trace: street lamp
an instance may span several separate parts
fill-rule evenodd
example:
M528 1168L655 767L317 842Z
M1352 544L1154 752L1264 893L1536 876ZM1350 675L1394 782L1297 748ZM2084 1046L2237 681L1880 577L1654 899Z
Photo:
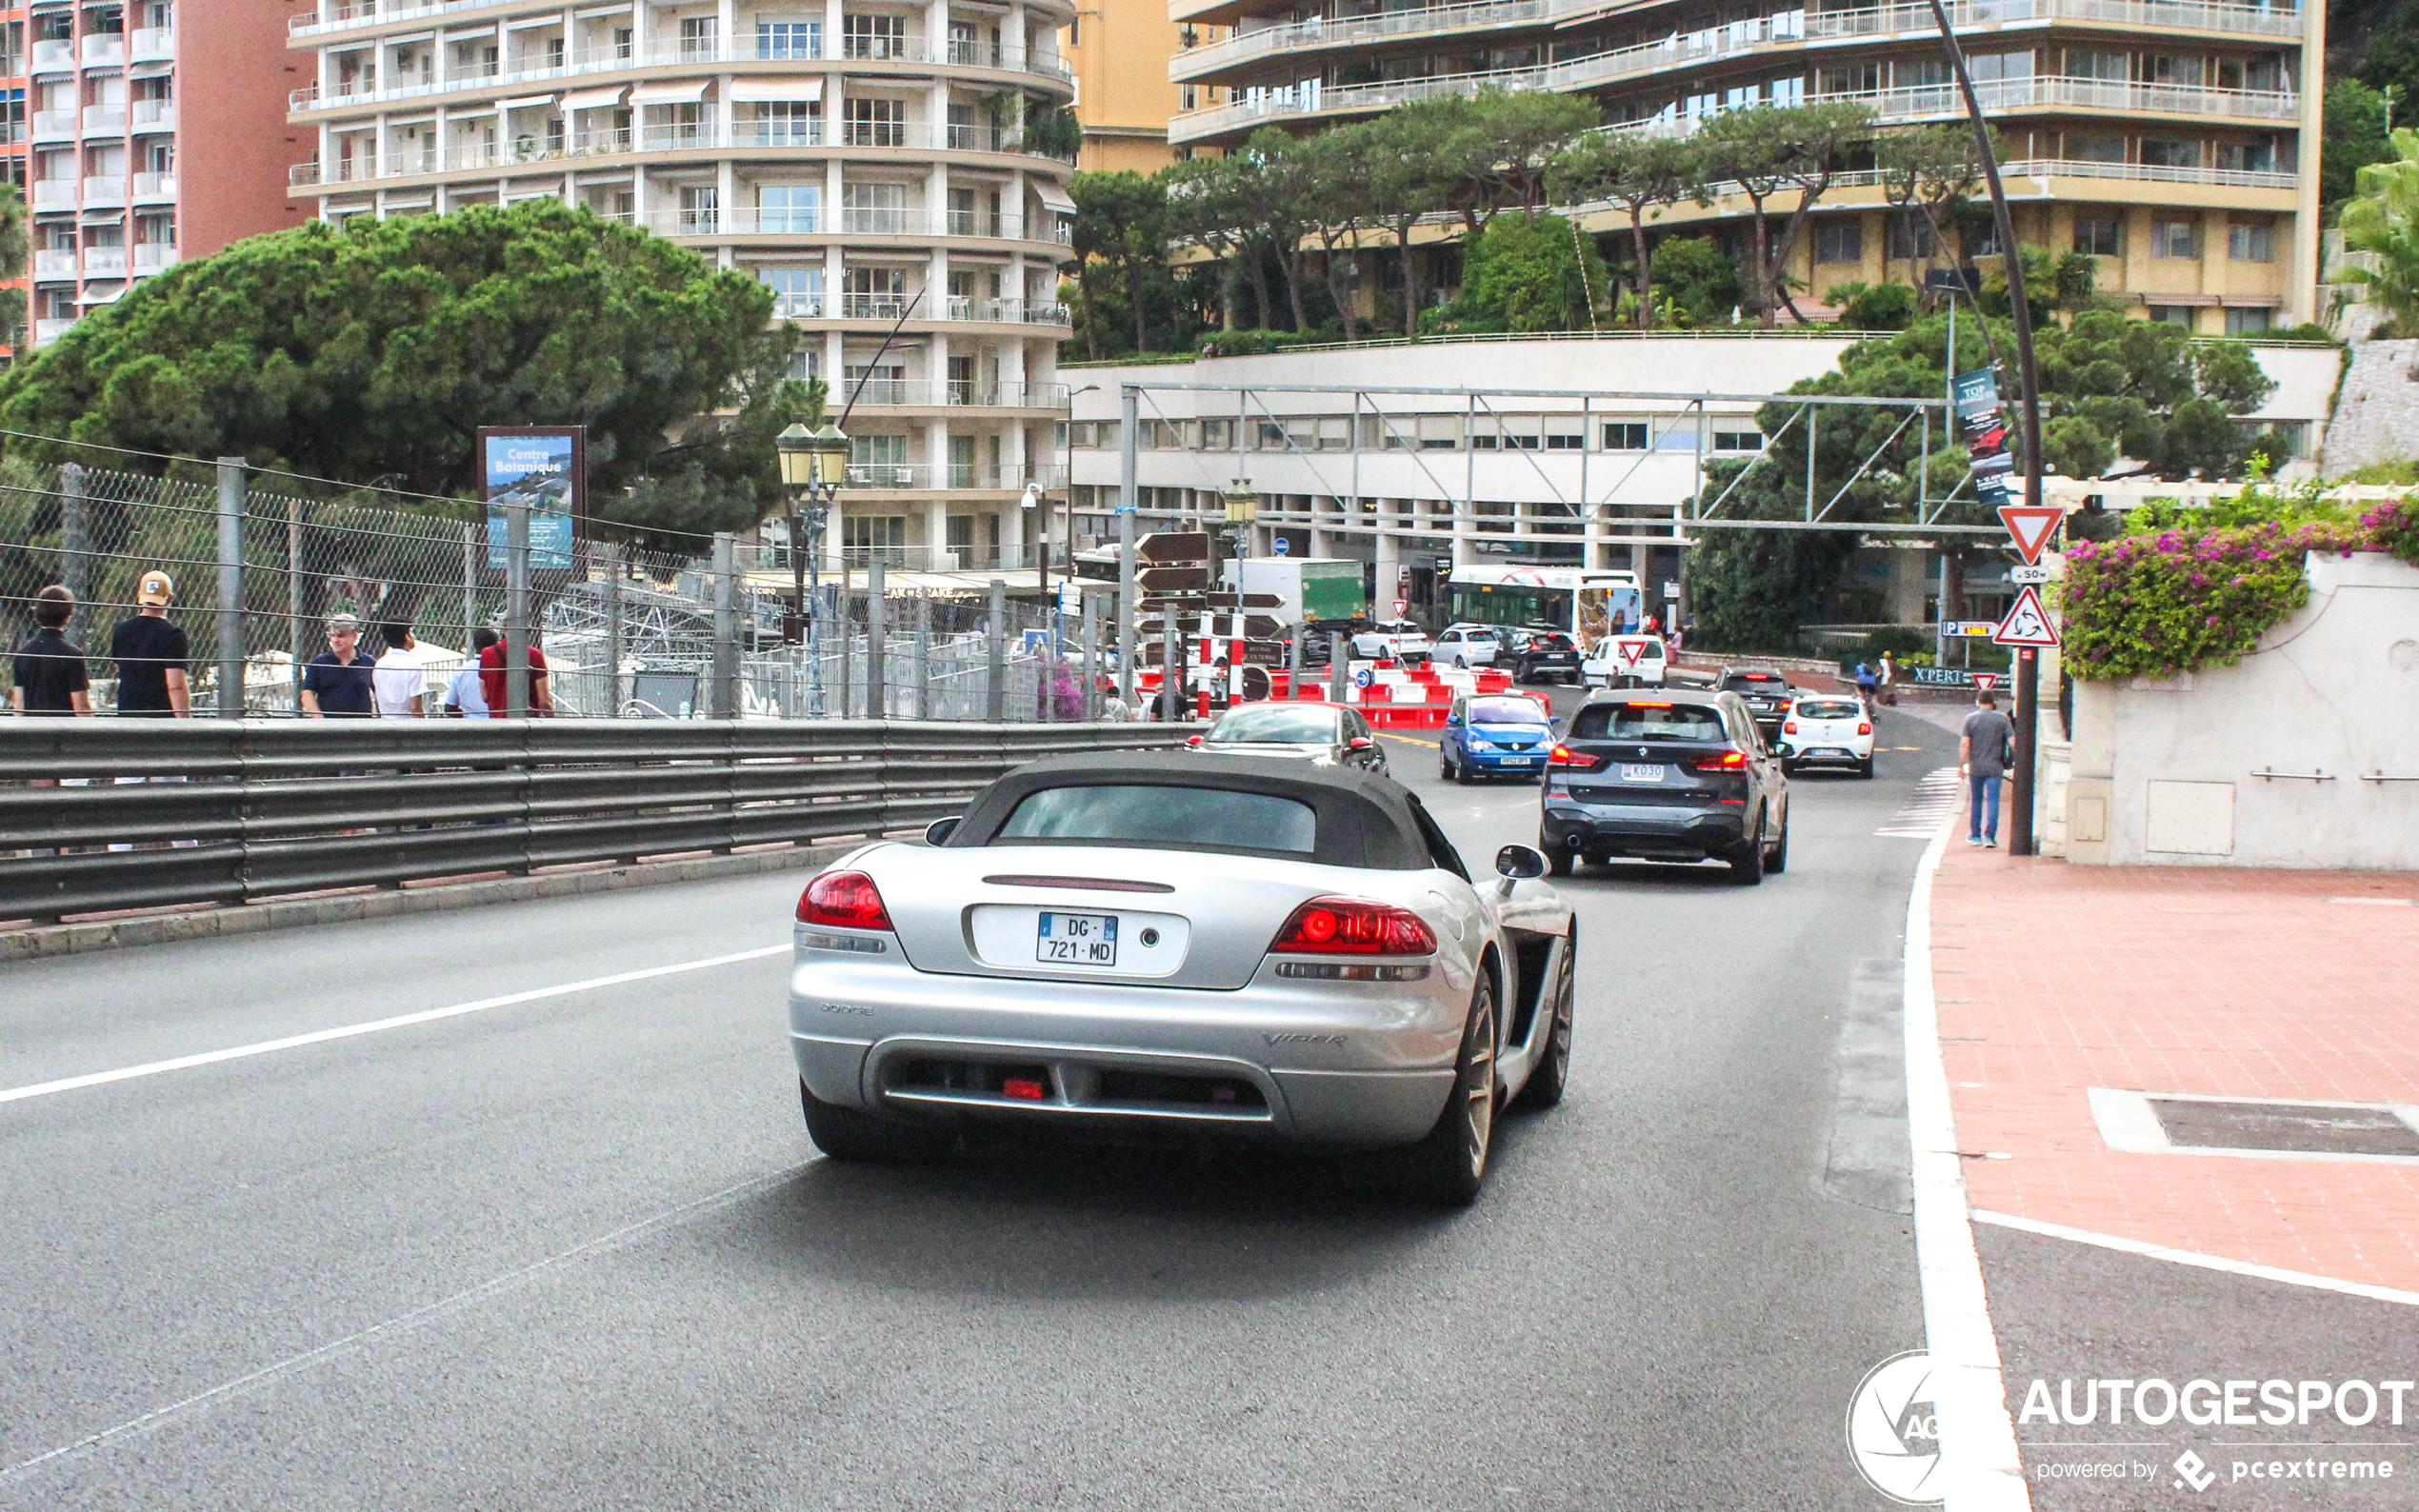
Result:
M793 612L785 616L785 640L806 646L810 666L810 713L824 712L815 621L807 608L810 587L819 596L819 547L830 506L844 480L850 448L849 438L830 422L812 429L795 421L775 438L782 482L790 496L789 531L793 581Z

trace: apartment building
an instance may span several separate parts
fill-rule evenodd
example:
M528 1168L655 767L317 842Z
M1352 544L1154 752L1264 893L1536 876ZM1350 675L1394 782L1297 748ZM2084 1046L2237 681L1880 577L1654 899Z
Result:
M1063 187L1072 166L1022 148L1024 112L1063 106L1073 90L1055 41L1070 11L1058 0L622 0L588 5L345 0L294 20L290 46L304 69L290 116L316 143L292 178L325 219L405 215L553 196L672 238L773 289L776 315L809 333L799 373L825 377L855 448L849 482L824 541L828 558L943 569L1018 565L1030 557L1022 491L1029 481L1054 488L1064 468L1050 443L1067 400L1053 367L1070 324L1054 294L1072 206Z
M1169 143L1169 122L1173 115L1199 108L1201 90L1168 78L1159 61L1186 49L1221 40L1222 30L1172 22L1160 0L1096 0L1079 5L1062 38L1062 50L1075 70L1075 109L1084 131L1079 167L1086 171L1131 170L1149 174L1174 161L1178 153Z
M250 235L299 224L307 212L288 192L287 168L301 155L282 109L289 62L281 46L292 0L34 0L24 11L24 128L28 195L31 209L31 338L36 348L55 339L86 310L117 300L139 279ZM189 157L182 146L196 139L208 147Z
M2324 8L2208 0L1955 0L1948 7L1986 110L2008 143L2007 183L2020 240L2098 258L2101 288L2126 296L2139 313L2212 334L2245 334L2315 318ZM1629 129L1687 131L1712 112L1759 105L1860 100L1888 127L1964 118L1929 4L1819 7L1690 0L1491 0L1421 8L1370 0L1170 0L1178 23L1233 26L1230 38L1178 53L1170 75L1206 96L1170 125L1179 147L1228 144L1272 121L1301 130L1374 114L1406 100L1495 87L1584 92L1601 100L1608 120ZM1930 253L1921 219L1891 210L1875 173L1851 171L1819 205L1793 271L1816 296L1842 283L1909 277L1908 259ZM1708 209L1684 203L1658 224L1685 229L1737 217L1746 201L1730 192ZM1992 251L1987 228L1951 251L1969 258ZM1627 228L1600 207L1583 215L1590 229Z
M27 11L22 5L0 6L0 178L25 196L27 186L26 55ZM0 364L12 362L29 338L30 309L21 309L0 332ZM30 305L30 279L22 275L0 286Z

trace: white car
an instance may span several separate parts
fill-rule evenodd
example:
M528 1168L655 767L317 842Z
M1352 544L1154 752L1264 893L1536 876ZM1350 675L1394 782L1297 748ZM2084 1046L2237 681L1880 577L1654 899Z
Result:
M1863 779L1873 777L1874 725L1859 698L1851 694L1800 694L1784 714L1777 744L1784 771L1791 774L1809 767L1853 768Z
M1658 634L1640 632L1604 635L1581 665L1582 681L1589 687L1664 686L1669 663L1666 644Z
M1504 643L1498 627L1481 625L1455 625L1442 631L1433 641L1430 654L1433 661L1446 666L1463 667L1493 665Z
M1474 878L1417 796L1386 777L1270 758L1120 752L1045 759L998 778L958 818L934 822L924 845L887 840L853 850L810 882L796 907L790 1032L809 1135L835 1160L910 1160L944 1155L963 1126L1006 1124L1407 1150L1406 1171L1423 1196L1464 1204L1477 1197L1501 1105L1557 1104L1568 1070L1575 975L1573 913L1545 877L1548 858L1529 846L1505 846L1490 875Z
M1358 658L1371 660L1389 659L1400 662L1429 659L1433 649L1424 631L1412 622L1406 620L1378 622L1370 629L1354 633L1350 638L1353 655Z

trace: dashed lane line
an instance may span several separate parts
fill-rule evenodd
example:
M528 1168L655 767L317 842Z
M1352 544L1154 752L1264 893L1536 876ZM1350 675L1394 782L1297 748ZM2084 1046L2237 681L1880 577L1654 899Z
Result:
M396 1029L537 1001L764 958L793 949L787 942L777 945L592 978L268 1041L0 1090L0 1104L208 1065Z

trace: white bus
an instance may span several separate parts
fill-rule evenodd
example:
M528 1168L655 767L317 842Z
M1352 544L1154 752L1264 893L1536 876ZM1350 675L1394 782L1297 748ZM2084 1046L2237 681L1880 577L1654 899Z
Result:
M1549 628L1569 632L1585 655L1606 635L1633 627L1645 611L1636 575L1629 571L1512 565L1486 565L1455 567L1449 576L1449 622Z

